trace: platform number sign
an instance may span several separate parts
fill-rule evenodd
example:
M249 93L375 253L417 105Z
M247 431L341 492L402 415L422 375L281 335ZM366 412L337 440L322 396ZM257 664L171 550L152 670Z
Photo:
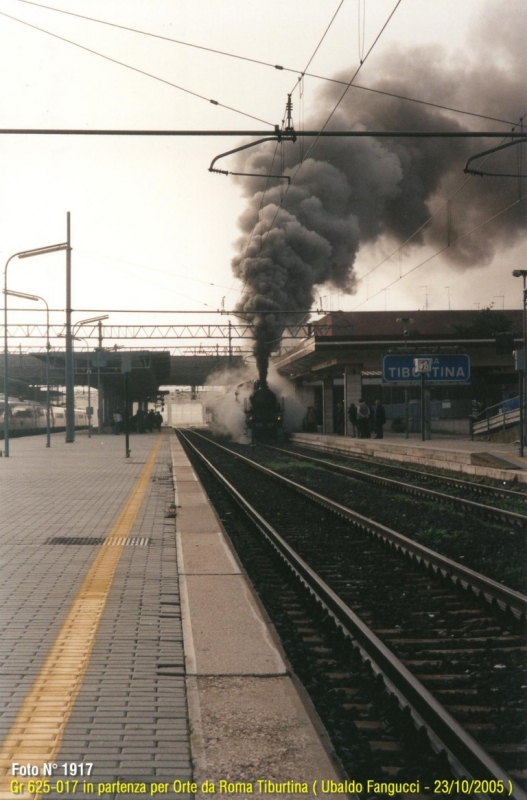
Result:
M432 368L432 358L414 358L414 369L417 374L422 375L430 375Z

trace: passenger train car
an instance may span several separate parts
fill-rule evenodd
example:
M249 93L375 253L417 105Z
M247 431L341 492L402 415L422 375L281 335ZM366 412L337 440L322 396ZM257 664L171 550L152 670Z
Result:
M36 402L19 400L15 398L9 398L9 435L13 437L38 434L46 432L47 426L46 406ZM50 428L52 432L64 431L66 427L65 407L53 405L50 408ZM88 416L84 410L74 409L75 429L87 428L89 423ZM0 439L4 438L4 426L5 404L3 398L0 402Z

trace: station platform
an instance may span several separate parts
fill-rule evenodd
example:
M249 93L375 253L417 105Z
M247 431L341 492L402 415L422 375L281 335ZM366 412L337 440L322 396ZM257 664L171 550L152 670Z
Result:
M382 439L360 439L356 437L315 433L296 433L291 436L291 442L300 445L304 444L318 449L333 449L343 454L354 454L369 455L377 458L447 470L509 482L527 483L527 447L524 456L520 458L518 444L487 441L473 441L462 436L434 435L432 439L423 441L414 434L407 440L403 434L395 434L386 430Z
M0 459L1 535L0 555L1 585L0 721L1 727L0 798L61 798L216 797L272 794L276 798L291 796L289 781L308 785L307 796L315 796L313 781L343 781L321 725L292 675L271 626L228 543L221 526L174 433L166 429L160 434L136 435L130 438L131 457L125 458L124 436L77 434L75 443L66 445L63 434L53 435L48 449L42 436L11 440L11 457ZM343 797L342 790L325 796Z

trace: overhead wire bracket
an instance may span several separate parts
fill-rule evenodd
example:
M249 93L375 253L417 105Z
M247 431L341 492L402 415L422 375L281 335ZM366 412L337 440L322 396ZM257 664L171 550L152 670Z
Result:
M213 172L226 175L241 176L259 177L267 179L272 178L287 180L290 185L291 181L290 176L284 175L259 173L233 172L214 168L215 163L220 159L233 154L253 147L268 141L274 141L278 143L285 141L289 141L296 142L297 138L294 128L292 117L292 105L291 96L289 93L286 105L286 115L285 128L281 129L275 124L275 130L273 135L249 143L216 156L212 161L209 167L209 172Z
M469 158L466 163L465 167L463 171L468 174L483 176L508 177L518 178L519 177L527 177L527 175L516 173L505 173L489 172L480 170L476 170L469 168L469 163L486 156L515 145L527 142L527 136L516 139L512 141L477 154Z

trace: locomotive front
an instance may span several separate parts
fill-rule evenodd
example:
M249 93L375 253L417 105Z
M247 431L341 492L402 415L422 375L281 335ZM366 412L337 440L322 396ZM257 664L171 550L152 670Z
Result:
M246 413L246 424L252 435L252 441L275 441L279 438L283 422L283 409L274 392L265 384L257 380L254 385L254 390L249 399L249 406Z

